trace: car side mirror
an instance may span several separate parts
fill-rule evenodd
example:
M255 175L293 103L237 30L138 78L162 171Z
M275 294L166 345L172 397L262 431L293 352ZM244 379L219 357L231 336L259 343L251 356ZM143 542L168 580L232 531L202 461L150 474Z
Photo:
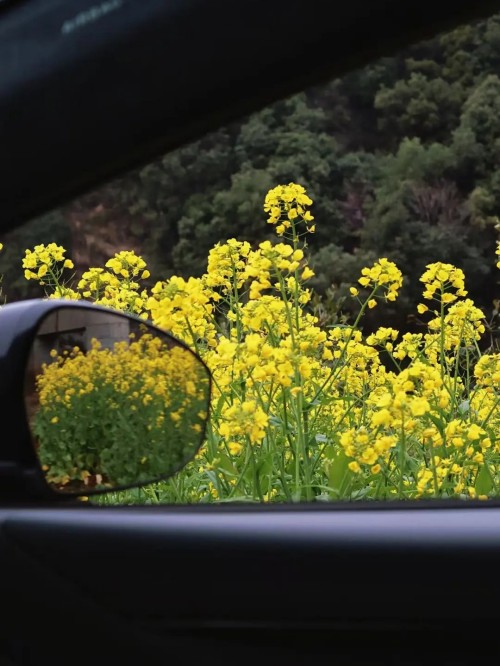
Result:
M10 403L11 409L6 418L24 413L22 420L13 423L15 446L10 442L4 454L8 463L3 470L16 469L30 495L35 494L77 496L123 489L155 482L173 475L192 459L203 441L210 401L211 379L208 369L198 356L177 339L139 318L81 302L50 301L27 301L3 307L0 311L0 330L4 343L10 338L8 348L0 343L0 362L5 366L2 379L3 409ZM11 393L5 371L8 366L12 380Z

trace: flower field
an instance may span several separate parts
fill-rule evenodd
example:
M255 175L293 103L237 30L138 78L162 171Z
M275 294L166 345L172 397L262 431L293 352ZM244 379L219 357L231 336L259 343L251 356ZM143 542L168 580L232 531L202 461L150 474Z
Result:
M362 270L357 284L351 287L351 297L357 304L357 315L350 324L322 325L311 304L314 295L308 284L314 273L308 261L307 235L314 233L316 222L311 212L312 201L301 185L292 184L275 187L265 197L264 210L278 237L276 242L265 241L255 247L234 238L214 246L209 254L206 273L200 278L171 277L146 290L141 284L150 277L145 261L132 252L120 251L102 267L88 269L78 281L71 277L73 266L64 249L52 243L27 250L23 262L26 279L38 281L48 297L87 300L137 315L176 335L202 357L212 372L214 383L210 422L205 442L194 459L172 479L140 490L108 495L101 502L255 502L443 498L450 497L487 499L500 493L500 351L489 339L485 315L467 295L466 277L460 268L444 263L429 264L421 275L422 297L417 316L425 325L420 333L403 333L385 326L365 337L362 328L365 311L397 300L404 281L400 268L384 257ZM56 414L51 406L50 419L72 419L71 414ZM500 242L494 260L500 269Z

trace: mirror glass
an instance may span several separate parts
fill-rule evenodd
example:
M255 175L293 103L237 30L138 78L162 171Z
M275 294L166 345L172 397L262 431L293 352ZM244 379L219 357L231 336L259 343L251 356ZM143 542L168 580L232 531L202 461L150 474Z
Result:
M194 456L203 439L210 398L210 376L206 367L196 355L176 340L141 321L118 313L75 307L62 307L53 311L39 324L27 365L25 398L28 417L36 451L47 482L55 491L88 495L95 491L149 483L173 474Z

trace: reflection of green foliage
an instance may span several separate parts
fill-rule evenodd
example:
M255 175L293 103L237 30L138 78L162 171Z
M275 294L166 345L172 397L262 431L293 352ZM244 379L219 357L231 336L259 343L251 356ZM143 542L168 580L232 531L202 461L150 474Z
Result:
M110 487L150 481L175 471L193 455L200 443L208 397L208 379L205 368L191 352L179 346L170 347L158 337L144 335L134 342L116 342L112 349L104 349L96 340L87 354L76 349L70 354L54 355L54 362L44 366L36 381L40 406L34 420L33 429L39 443L38 452L49 481L60 487L74 488L74 483L101 483Z

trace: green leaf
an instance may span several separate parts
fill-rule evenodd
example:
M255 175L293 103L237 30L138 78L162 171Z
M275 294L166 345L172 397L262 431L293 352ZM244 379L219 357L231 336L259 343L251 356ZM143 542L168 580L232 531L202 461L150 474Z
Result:
M493 480L490 472L488 467L485 463L480 469L477 475L475 483L475 489L478 495L488 495L493 487Z
M271 455L268 455L257 464L257 469L260 479L271 474L273 470L273 460Z
M229 474L237 476L238 475L238 471L230 457L224 453L217 455L218 461L217 467L221 470L229 473Z
M340 451L330 465L328 474L329 486L335 490L340 495L347 475L351 473L348 467L349 459L342 450Z
M442 420L430 413L427 414L428 417L436 427L441 435L442 437L444 434L444 426Z
M337 446L332 445L328 445L324 450L324 455L326 459L331 461L335 460L338 455L339 451Z

